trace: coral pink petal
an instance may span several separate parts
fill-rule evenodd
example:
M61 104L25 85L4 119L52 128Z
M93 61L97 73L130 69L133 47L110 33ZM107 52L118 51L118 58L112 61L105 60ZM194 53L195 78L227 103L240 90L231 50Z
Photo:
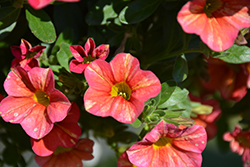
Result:
M70 46L70 49L72 54L76 59L78 62L83 62L84 58L83 60L83 57L87 57L88 56L84 49L83 50L82 46L78 45L74 45Z
M40 104L37 104L33 109L31 113L20 123L22 127L29 136L35 139L39 139L43 137L49 133L52 129L53 128L53 124L48 117L46 113L46 107Z
M70 2L77 2L81 0L59 0L57 1Z
M28 2L33 8L37 10L42 8L48 5L52 2L54 1L52 0L28 0Z
M194 126L187 128L181 136L174 139L172 144L177 147L183 150L189 151L197 153L200 153L205 149L207 141L207 135L204 127L203 127L199 125L194 125Z
M161 89L161 84L159 80L155 75L155 74L150 71L138 71L128 82L129 85L131 85L132 93L131 97L132 96L143 101L145 101L152 97L154 97L158 95L160 93Z
M98 90L110 92L113 85L116 83L113 76L110 65L106 61L100 60L99 61L98 59L89 64L89 65L85 70L84 75L85 73L85 77L90 87L95 89Z
M138 71L141 71L138 59L135 58L131 55L127 53L118 53L110 63L110 65L114 75L114 77L117 83L124 81L130 81ZM134 85L130 85L128 86L132 86Z
M111 116L120 122L125 123L130 123L134 122L136 118L140 115L143 110L144 106L144 102L136 99L136 98L131 97L129 101L125 100L123 97L119 96L116 97L115 96L111 105L110 111L109 111Z
M85 109L92 114L103 117L110 116L111 116L110 107L111 109L111 104L113 103L114 97L111 96L109 92L105 92L93 89L90 86L85 93L84 97L84 101Z
M25 59L19 62L20 66L26 70L29 71L33 68L35 67L39 67L39 65L38 60L34 58L29 58L31 59Z
M102 60L105 60L107 57L109 53L109 45L105 45L103 44L101 45L96 48L95 49L93 52L93 57L98 58Z
M25 119L27 115L29 115L33 108L36 103L35 102L32 98L24 98L26 97L20 98L16 98L11 96L7 96L9 97L4 98L1 102L0 112L3 119L6 121L13 123L20 123Z
M28 76L26 71L22 68L20 67L16 67L10 72L9 73L4 83L4 88L7 93L9 96L24 97L33 96L35 90Z
M45 69L43 68L35 67L31 69L28 74L31 81L36 90L41 90L45 92L46 93L52 91L54 88L54 76L52 70L49 68Z
M235 139L234 138L231 134L230 132L226 132L225 134L224 132L223 139L223 140L227 141L231 141Z
M86 68L89 64L90 63L86 64L83 64L83 63L76 60L72 60L69 65L69 70L73 72L81 74L82 73L83 73Z
M225 19L221 17L222 18L210 18L203 30L203 31L200 35L202 41L206 44L213 50L218 52L221 51L225 50L229 48L233 45L234 41L236 38L238 34L239 30L233 26L229 24L228 23Z
M87 54L88 55L89 55L93 56L93 52L95 48L95 42L92 40L94 39L88 38L87 42L86 42L84 47Z
M23 60L22 54L20 48L21 47L15 46L11 46L10 48L13 55L17 58L21 60L22 58Z
M69 101L65 95L58 90L56 89L54 89L54 90L48 94L50 98L50 103L47 107L47 112L48 116L53 123L56 122L62 121L66 116L69 110L71 105Z

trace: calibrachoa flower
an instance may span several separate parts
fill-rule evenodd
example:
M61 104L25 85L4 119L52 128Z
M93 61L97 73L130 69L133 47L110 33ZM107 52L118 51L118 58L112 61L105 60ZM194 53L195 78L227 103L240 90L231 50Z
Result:
M249 16L250 0L237 0L239 1L231 0L193 0L187 2L182 8L177 15L177 19L180 24L185 32L190 33L194 33L200 36L201 40L210 47L213 51L222 51L227 49L231 47L235 40L238 35L239 29L243 28L250 27L250 14Z
M11 46L11 51L12 53L16 58L12 61L11 66L12 67L20 66L24 68L25 70L29 70L34 67L39 67L39 64L37 59L36 58L40 56L46 47L44 46L38 46L32 47L30 43L27 41L23 39L21 39L21 43L19 48L19 46Z
M85 138L84 139L80 139L77 144L73 147L70 148L58 147L57 148L52 155L45 157L35 156L35 160L39 166L44 167L83 167L82 160L90 160L94 158L92 154L94 142L92 140Z
M132 123L141 113L144 107L144 102L150 98L156 96L160 92L161 88L160 82L158 78L150 71L144 71L140 69L139 61L131 55L126 53L120 53L115 56L113 60L109 63L102 60L97 60L93 62L86 68L85 72L85 76L88 83L89 87L84 96L85 109L89 112L95 115L104 117L111 116L120 122L125 123Z
M76 60L72 60L69 65L70 72L71 71L77 73L83 73L86 67L92 62L97 59L100 59L105 60L107 57L109 53L109 45L105 45L103 44L95 48L95 42L90 38L88 38L87 43L86 41L84 48L86 49L83 49L83 47L79 45L74 45L70 46L70 49L72 53Z
M200 125L204 127L207 133L207 140L209 140L215 137L217 133L218 129L218 128L215 122L219 119L221 115L221 111L220 106L218 101L214 99L205 100L191 94L189 94L190 100L196 102L200 102L201 104L208 105L213 107L212 113L208 114L197 114L197 117L192 117L192 118L196 123L196 124Z
M249 167L250 165L250 131L244 132L243 133L242 128L238 125L236 125L234 130L232 133L228 132L227 132L223 135L223 139L230 142L231 151L240 154L238 155L242 155L242 159L244 163L244 167Z
M37 10L43 8L48 5L55 1L56 0L28 0L28 2L33 8ZM58 0L56 1L69 2L77 2L81 0Z
M202 81L203 86L209 91L214 92L212 91L219 90L223 98L230 100L239 101L246 95L247 91L248 82L249 74L246 70L246 66L243 64L230 64L216 58L209 57L209 59L207 59L207 67L208 71L209 79L208 81Z
M25 131L29 136L35 139L39 139L43 137L51 131L53 127L55 122L62 121L66 116L71 105L69 101L66 96L54 87L54 78L52 70L48 68L46 69L38 67L34 67L28 72L20 67L16 67L9 73L4 83L4 87L6 92L7 92L8 96L1 101L0 106L0 114L4 120L13 123L19 123Z
M126 151L122 153L117 162L117 166L120 167L137 167L131 163L128 158L128 156L126 152Z
M178 127L172 124L167 123L162 120L158 125L153 128L142 140L134 144L127 150L127 154L129 159L131 163L138 167L157 167L155 166L164 167L196 167L201 166L202 160L201 154L205 147L207 142L207 137L205 129L199 125L194 125L194 126L182 129L178 129Z
M59 146L67 148L74 146L77 142L82 132L80 127L77 123L80 116L80 111L76 103L72 103L72 105L69 112L68 112L67 116L63 121L55 123L53 129L44 137L38 140L31 138L31 145L33 150L37 155L42 156L48 156L52 154L56 149Z

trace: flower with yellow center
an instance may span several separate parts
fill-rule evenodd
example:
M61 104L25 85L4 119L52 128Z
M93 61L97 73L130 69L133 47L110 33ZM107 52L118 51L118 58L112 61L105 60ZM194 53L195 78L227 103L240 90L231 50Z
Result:
M85 109L89 112L95 115L104 117L111 116L117 120L124 123L132 123L141 113L144 107L144 102L150 98L156 96L160 91L161 87L159 79L150 71L144 71L139 68L139 63L137 59L131 55L125 53L121 53L116 55L113 60L109 63L102 60L96 60L90 64L85 70L84 74L89 86L88 90L85 93L84 97L84 101Z

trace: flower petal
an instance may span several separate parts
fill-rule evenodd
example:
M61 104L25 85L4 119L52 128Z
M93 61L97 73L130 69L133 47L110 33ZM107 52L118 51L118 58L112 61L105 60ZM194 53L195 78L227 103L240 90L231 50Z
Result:
M10 48L12 53L17 59L21 60L25 58L24 56L23 58L20 47L16 46L11 46Z
M87 56L90 55L93 57L93 52L95 48L95 42L92 40L94 39L88 38L87 42L85 44L84 48L86 52Z
M34 105L36 105L35 101L31 98L17 98L10 96L8 96L1 101L0 113L3 119L12 123L21 123L25 118L28 115L33 111Z
M83 57L87 57L88 56L84 49L83 50L82 46L78 45L74 45L70 46L70 48L71 52L78 62L83 62L84 58L83 60Z
M65 95L58 90L56 89L55 89L48 94L50 98L50 103L47 107L47 112L48 116L53 123L56 122L62 121L66 116L69 110L71 105L69 101Z
M4 88L5 90L9 96L26 97L33 96L35 89L31 83L31 82L26 71L22 68L21 67L17 67L13 69L12 69L11 73L10 71L4 83Z
M24 55L28 53L29 51L30 48L31 50L32 46L28 41L27 41L23 39L21 39L21 42L20 47L22 55Z
M93 56L92 57L98 58L102 60L105 60L107 57L109 53L109 45L105 45L103 44L101 45L96 48L95 49L93 52Z
M52 129L54 124L51 122L46 113L46 107L42 105L37 103L37 104L32 110L28 116L20 123L22 127L29 136L35 139L39 139L43 137L49 133Z
M98 59L89 64L89 65L85 70L84 75L85 73L85 77L90 87L95 89L98 90L110 92L112 87L114 84L115 83L113 75L109 63L106 62L102 60L98 60Z
M72 60L69 65L69 70L76 73L80 73L79 74L83 73L86 68L89 64L83 64L83 63L76 60Z
M53 0L28 0L28 2L33 8L37 10L42 8L50 4Z

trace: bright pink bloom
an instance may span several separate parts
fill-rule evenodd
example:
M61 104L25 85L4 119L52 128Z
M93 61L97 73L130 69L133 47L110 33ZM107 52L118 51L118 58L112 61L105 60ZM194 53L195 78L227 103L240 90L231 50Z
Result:
M131 163L138 167L171 167L197 167L201 166L202 160L201 154L205 147L207 142L207 137L205 129L199 125L194 125L194 126L182 129L178 129L178 127L172 124L167 123L162 120L158 125L153 128L142 140L134 144L127 150L127 154L129 159Z
M239 29L243 28L250 27L250 14L249 16L250 0L237 0L239 1L233 0L193 0L187 2L178 13L177 18L178 21L186 33L194 33L200 36L201 40L210 47L213 51L222 51L227 49L231 47L235 40L238 35Z
M230 142L231 151L240 154L238 155L242 155L242 159L244 163L244 167L249 167L250 165L250 131L244 132L243 133L242 128L238 125L236 125L234 130L232 133L228 132L227 132L223 135L223 139Z
M34 67L28 72L20 67L16 67L9 73L4 83L4 87L6 92L7 92L8 96L1 101L0 110L1 115L4 120L13 123L20 123L22 127L29 136L35 139L39 139L43 137L51 131L55 122L62 121L66 116L71 105L69 101L66 96L54 87L54 78L52 70L48 68L46 69L38 67Z
M213 107L213 109L212 113L205 115L207 114L200 114L196 116L198 117L192 117L192 118L196 123L196 124L200 125L204 127L207 133L207 140L209 140L213 138L217 135L218 128L215 122L219 119L221 115L221 111L219 102L217 100L213 99L205 100L191 94L189 94L190 100L196 102L200 102L201 104L208 105Z
M37 59L36 58L40 56L46 47L44 46L38 46L32 47L30 43L27 41L23 39L21 39L21 43L19 48L19 46L11 46L11 51L12 53L16 58L12 61L11 66L12 67L20 66L24 68L25 70L29 70L33 68L34 67L39 67L39 64Z
M246 95L247 91L247 84L249 75L246 71L246 66L243 64L230 64L216 58L209 57L209 59L207 59L207 64L209 79L208 81L203 81L203 85L207 90L212 92L216 90L219 90L223 98L230 100L239 101Z
M42 156L48 156L52 154L56 149L59 146L67 148L74 146L77 142L81 134L81 129L77 122L80 117L80 111L76 103L72 103L72 105L69 112L68 113L67 117L62 121L57 123L54 123L54 126L52 130L44 137L38 140L31 138L31 145L33 150L37 155Z
M85 138L84 139L80 139L77 144L73 147L69 148L58 147L54 152L52 155L45 157L35 156L35 160L39 166L44 167L83 167L82 160L89 160L93 159L93 154L92 156L94 142L92 140Z
M87 43L86 41L84 48L86 49L83 49L83 47L79 45L74 45L70 46L70 49L72 53L76 60L72 60L69 65L70 72L71 71L77 73L83 73L86 67L92 62L97 59L105 60L107 57L109 53L109 45L105 45L103 44L95 48L95 42L90 38L88 38Z
M48 5L55 1L56 0L28 0L28 2L33 8L37 10L43 8ZM56 1L69 2L77 2L81 0L58 0Z
M127 123L131 123L140 115L143 110L144 106L144 102L150 98L155 96L159 93L161 89L161 85L159 79L150 71L144 71L140 69L139 61L134 57L129 54L124 53L120 53L115 56L113 60L109 63L102 60L97 60L93 62L86 68L85 72L85 76L88 83L89 87L84 96L84 102L86 110L91 113L95 115L104 117L111 116L120 122Z

